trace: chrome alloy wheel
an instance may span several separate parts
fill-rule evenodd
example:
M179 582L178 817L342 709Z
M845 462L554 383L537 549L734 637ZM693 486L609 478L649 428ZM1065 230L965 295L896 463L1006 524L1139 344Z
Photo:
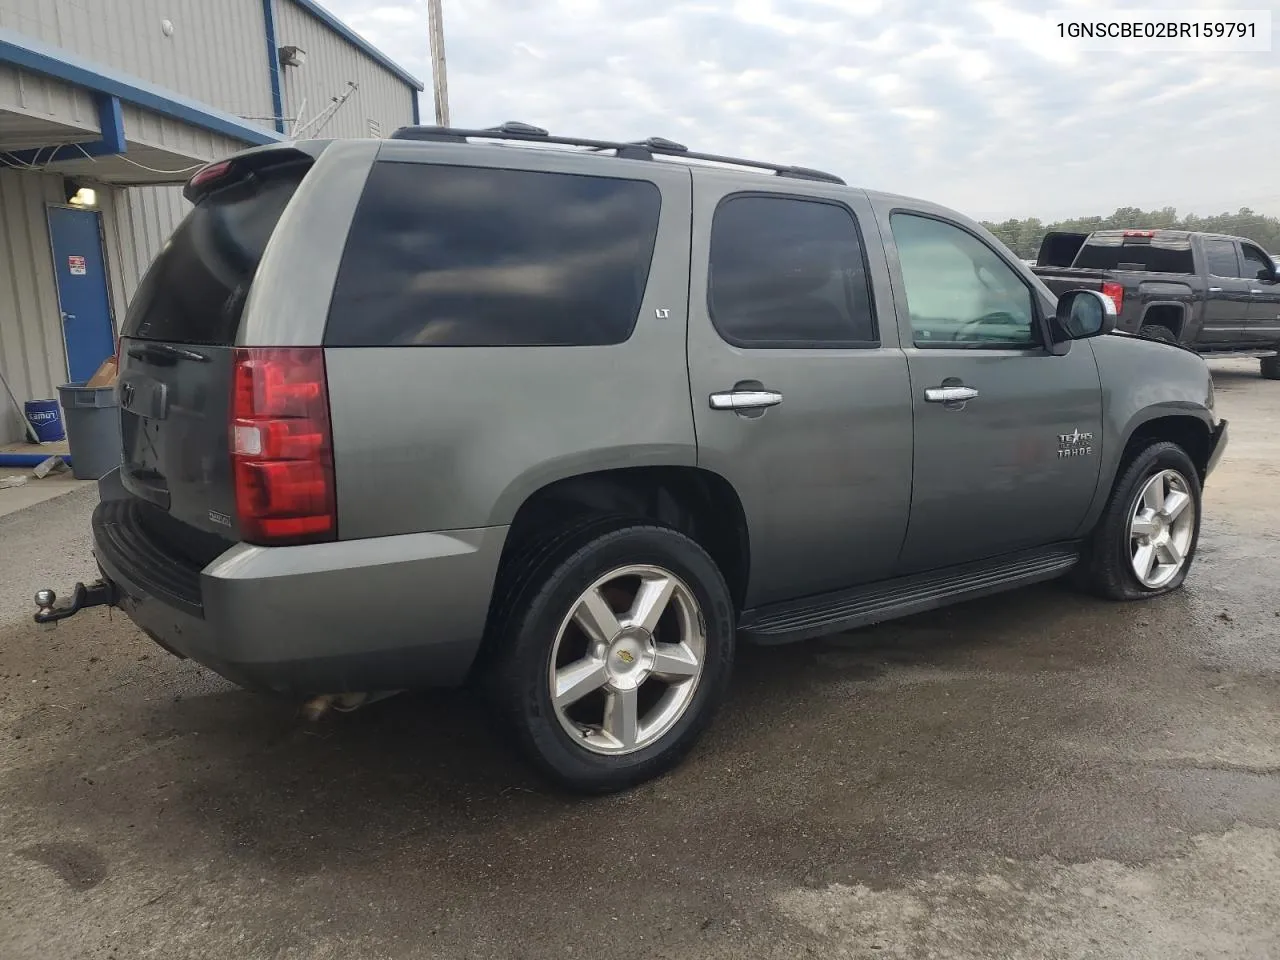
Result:
M672 728L691 704L705 663L706 631L699 607L690 588L672 573L654 565L630 565L607 572L582 593L560 625L551 654L549 676L551 699L558 721L574 741L593 753L612 755L630 754L654 743Z
M1194 499L1186 478L1176 470L1166 469L1150 477L1141 489L1132 511L1129 530L1131 566L1140 584L1151 589L1157 589L1169 584L1184 566L1195 530L1196 510Z

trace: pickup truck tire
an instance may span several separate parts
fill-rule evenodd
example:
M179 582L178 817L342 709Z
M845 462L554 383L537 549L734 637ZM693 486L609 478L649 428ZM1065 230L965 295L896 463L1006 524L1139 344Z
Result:
M488 657L488 691L521 753L557 785L575 792L597 794L621 790L664 773L680 761L712 719L725 694L734 659L735 627L732 598L717 565L698 544L674 529L625 520L620 528L587 527L497 587L515 591L492 635L494 646Z
M1264 379L1275 380L1280 380L1280 355L1276 355L1262 358L1260 362L1260 371L1261 375Z
M1168 343L1177 344L1177 338L1171 330L1163 326L1153 324L1149 324L1141 327L1139 331L1139 336L1146 339L1157 340Z
M1193 561L1198 541L1201 513L1201 489L1199 473L1183 448L1171 442L1156 442L1139 450L1124 463L1106 507L1090 541L1081 571L1085 585L1100 596L1115 600L1140 600L1168 593L1181 586Z

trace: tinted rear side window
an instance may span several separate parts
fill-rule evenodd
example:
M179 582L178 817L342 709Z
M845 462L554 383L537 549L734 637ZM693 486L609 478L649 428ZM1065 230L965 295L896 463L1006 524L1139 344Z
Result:
M1235 245L1233 241L1218 239L1206 239L1203 241L1206 260L1206 265L1209 273L1219 277L1230 278L1236 277L1241 273Z
M1158 236L1151 239L1126 238L1122 240L1109 238L1094 238L1084 245L1072 266L1078 268L1106 270L1191 274L1195 273L1195 264L1188 240L1163 240Z
M269 238L312 162L309 158L262 169L201 199L172 235L144 277L130 305L123 335L142 339L201 344L225 345L234 343L247 295Z
M352 225L331 304L325 343L337 346L605 345L626 341L634 329L647 281L658 227L661 195L651 182L565 174L407 163L379 163L374 166Z
M712 227L708 300L713 322L721 336L732 344L757 347L875 345L877 334L860 233L853 215L842 205L798 198L748 195L727 198L716 211Z

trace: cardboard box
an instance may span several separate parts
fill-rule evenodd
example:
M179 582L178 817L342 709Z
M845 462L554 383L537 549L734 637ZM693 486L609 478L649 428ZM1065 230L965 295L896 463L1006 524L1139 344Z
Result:
M85 386L91 388L113 386L117 378L117 362L114 356L104 361L92 377L86 382Z

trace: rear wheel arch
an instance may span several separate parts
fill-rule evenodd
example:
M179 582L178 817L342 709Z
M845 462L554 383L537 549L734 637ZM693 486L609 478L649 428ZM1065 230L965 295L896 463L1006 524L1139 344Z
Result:
M1186 310L1184 305L1173 302L1158 302L1147 305L1140 322L1140 329L1148 327L1159 327L1167 330L1173 335L1175 342L1179 342L1186 323Z
M750 538L744 509L735 488L723 476L702 468L687 466L647 466L615 468L575 475L548 483L526 497L513 516L503 553L500 575L516 562L528 543L576 526L590 525L613 518L620 522L646 521L683 532L705 550L719 566L739 610L745 594L750 562Z

